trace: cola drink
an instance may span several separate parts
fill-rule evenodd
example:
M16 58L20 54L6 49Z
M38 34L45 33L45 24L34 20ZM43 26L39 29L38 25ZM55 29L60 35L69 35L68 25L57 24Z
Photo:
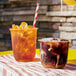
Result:
M40 48L41 58L41 62L44 67L49 68L64 68L64 67L67 62L68 49L69 45L69 41L65 39L53 38L44 38L38 41L40 41Z

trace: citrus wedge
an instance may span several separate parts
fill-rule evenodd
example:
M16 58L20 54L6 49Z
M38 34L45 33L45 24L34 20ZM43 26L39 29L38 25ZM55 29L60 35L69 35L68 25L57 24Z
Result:
M18 29L20 27L18 25L12 24L12 28L14 29Z
M28 24L25 22L23 22L21 23L19 28L23 29L27 27Z

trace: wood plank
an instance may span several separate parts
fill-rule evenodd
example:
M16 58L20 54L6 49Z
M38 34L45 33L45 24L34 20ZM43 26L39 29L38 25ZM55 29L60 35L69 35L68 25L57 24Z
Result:
M60 38L67 39L73 39L71 40L76 39L76 32L67 32L63 31L65 32L60 32Z
M7 12L3 12L2 15L9 15L7 16L14 15L31 15L35 13L35 10L30 10L32 11L29 10L27 11L17 11ZM40 11L39 10L39 14L46 14L46 12Z
M76 16L76 11L65 11L61 13L60 11L50 11L52 12L47 12L46 15L49 16Z
M8 0L11 2L20 2L18 1L23 2L23 1L26 2L35 2L37 0Z
M61 31L72 32L76 32L76 27L71 27L73 26L69 27L59 27L60 32Z

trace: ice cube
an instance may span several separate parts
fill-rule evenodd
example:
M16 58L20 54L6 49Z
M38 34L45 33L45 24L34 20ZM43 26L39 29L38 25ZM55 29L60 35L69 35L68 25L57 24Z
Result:
M40 41L49 42L51 41L51 38L44 38Z
M23 33L17 32L17 34L21 37L23 37Z
M49 48L48 51L51 51L52 49L53 48Z

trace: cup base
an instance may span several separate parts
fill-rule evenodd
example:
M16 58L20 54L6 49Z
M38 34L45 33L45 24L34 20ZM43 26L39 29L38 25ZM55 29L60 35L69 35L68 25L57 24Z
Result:
M48 68L59 69L63 69L65 66L65 64L59 65L54 65L50 63L49 65L47 64L43 64L42 63L43 67Z
M23 59L25 60L21 59L22 60L18 59L20 60L16 59L15 58L16 61L21 62L30 62L34 60L35 59Z

